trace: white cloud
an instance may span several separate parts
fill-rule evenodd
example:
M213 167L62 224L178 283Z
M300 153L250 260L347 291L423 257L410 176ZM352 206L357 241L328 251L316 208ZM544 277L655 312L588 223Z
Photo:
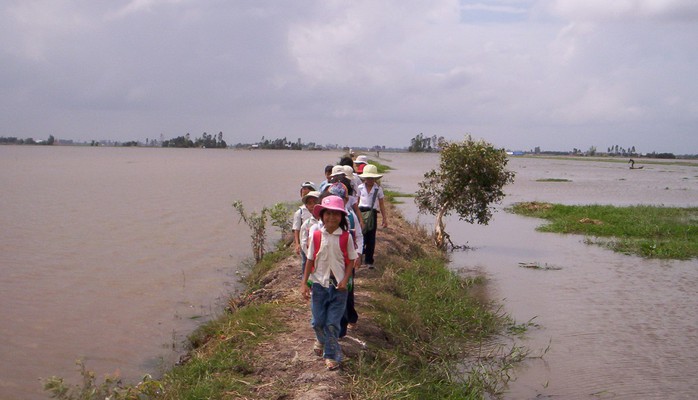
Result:
M549 4L550 10L560 17L571 20L604 21L614 20L619 21L629 21L641 19L672 20L698 20L698 2L691 0L616 0L612 1L602 0L551 0Z
M589 129L609 135L651 135L657 125L672 125L673 141L698 148L695 137L698 84L694 79L698 62L697 25L683 22L696 12L693 2L531 0L471 1L282 1L229 2L158 0L136 0L122 3L51 1L15 1L0 9L0 103L5 132L0 135L37 136L36 131L93 139L95 128L104 132L102 137L133 139L188 132L223 131L231 143L280 134L325 143L329 134L353 138L356 144L406 145L419 132L459 138L467 131L505 146L524 148L579 139L580 130ZM489 15L478 21L479 11Z

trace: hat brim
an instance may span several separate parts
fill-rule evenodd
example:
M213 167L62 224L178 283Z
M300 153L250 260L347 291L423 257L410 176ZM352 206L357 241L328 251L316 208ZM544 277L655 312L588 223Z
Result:
M379 179L383 177L383 175L379 174L367 173L365 173L358 176L363 179L368 178L372 178Z
M326 207L320 204L316 204L312 211L313 214L316 219L320 220L321 219L320 212L324 210L332 210L341 212L345 215L347 215L348 214L345 208L340 209L332 207Z
M303 196L301 200L305 204L308 198L313 198L318 199L320 195L320 192L316 191L312 191L307 194Z

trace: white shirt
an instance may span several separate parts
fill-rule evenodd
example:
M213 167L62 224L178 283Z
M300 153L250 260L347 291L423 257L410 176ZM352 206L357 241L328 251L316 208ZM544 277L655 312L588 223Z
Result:
M316 258L315 251L315 244L313 238L309 236L308 243L308 251L307 256L309 260L315 260L315 269L309 276L312 281L320 284L324 287L329 287L330 283L330 272L334 275L338 283L344 279L345 266L344 255L340 246L340 237L343 231L339 227L332 233L327 232L323 226L320 230L322 233L320 248ZM349 233L347 243L347 255L350 260L354 260L358 257L351 234Z
M296 231L300 229L303 222L310 218L311 214L305 205L301 205L298 210L296 210L293 216L292 230Z
M303 222L300 229L300 239L299 237L301 251L307 255L308 244L311 227L317 225L318 221L315 217L311 215L308 219Z
M384 198L383 188L376 183L374 183L371 192L368 192L365 184L362 184L359 191L360 195L359 207L372 207L375 209L380 210L379 200ZM372 206L373 196L377 190L377 195L374 203Z

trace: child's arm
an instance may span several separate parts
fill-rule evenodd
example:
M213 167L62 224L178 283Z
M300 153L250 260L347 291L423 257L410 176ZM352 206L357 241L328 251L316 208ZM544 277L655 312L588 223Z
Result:
M347 286L353 270L354 266L354 260L358 259L356 249L355 251L353 239L350 234L347 239L347 250L349 261L345 266L344 271L344 276L341 282L338 283L337 288L339 290L347 290Z
M338 283L337 289L342 291L347 290L348 281L351 276L352 271L354 266L354 260L350 260L350 262L346 265L345 266L344 273L344 277L341 282Z
M300 230L293 230L294 240L294 249L296 254L300 254Z
M308 278L309 280L310 271L314 269L314 260L307 259L305 264L303 278L302 278L300 291L304 299L309 300L310 298L310 289L307 284Z
M384 204L384 199L380 197L379 202L379 206L382 217L382 227L384 228L388 228L388 218Z

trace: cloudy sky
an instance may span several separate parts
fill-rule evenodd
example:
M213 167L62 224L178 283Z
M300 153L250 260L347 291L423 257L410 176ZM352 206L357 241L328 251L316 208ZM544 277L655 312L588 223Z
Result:
M419 133L457 140L468 134L508 149L562 150L635 146L639 152L698 153L698 0L306 0L72 0L4 0L0 2L0 136L85 140L106 139L125 141L223 132L228 144L255 142L263 137L358 146L406 146Z

